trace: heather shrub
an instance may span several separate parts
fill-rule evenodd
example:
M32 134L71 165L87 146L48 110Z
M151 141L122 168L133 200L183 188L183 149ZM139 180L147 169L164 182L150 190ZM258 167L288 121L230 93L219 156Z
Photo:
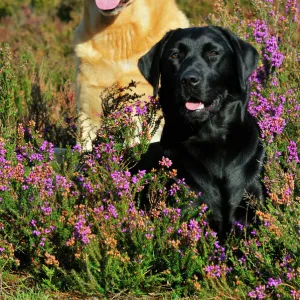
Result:
M16 79L11 64L11 55L10 50L8 45L4 45L4 46L0 48L0 82L1 86L0 103L0 131L3 135L10 127L10 125L15 123L16 119L17 112L16 103Z
M160 120L156 113L158 106L157 99L150 99L148 104L142 103L134 92L136 82L120 89L111 86L101 96L104 101L102 124L91 153L83 153L75 141L78 137L74 96L74 64L71 57L71 33L78 18L75 11L71 12L72 18L67 25L56 18L60 2L35 1L35 12L27 6L13 6L13 2L7 2L16 14L7 13L0 26L0 40L6 42L0 48L0 278L9 278L10 274L19 274L32 279L31 287L39 290L64 291L79 291L85 296L148 295L171 298L189 296L217 299L298 299L300 295L299 268L299 152L297 148L299 140L299 63L297 27L298 26L296 1L270 1L254 0L249 2L246 10L238 4L227 5L225 1L217 1L212 14L205 21L227 27L254 45L260 53L259 66L250 79L252 87L249 111L257 118L267 153L263 178L267 193L266 206L261 207L249 196L250 205L257 206L257 223L245 226L237 222L228 237L222 244L206 222L209 212L204 204L196 209L189 205L200 197L189 190L183 179L177 179L170 160L162 157L157 168L147 172L143 170L132 172L134 166L148 147L151 136L155 133ZM67 147L63 163L56 162L53 145ZM16 289L9 279L4 279L6 289L12 295ZM190 1L188 5L198 7L196 1ZM22 39L13 32L21 30ZM51 8L48 16L45 11ZM188 6L181 3L187 11Z
M0 4L0 19L5 17L13 15L18 9L21 4L23 4L28 5L30 2L30 0L25 1L21 0L2 0Z
M70 0L66 1L62 0L3 0L0 4L0 19L8 16L12 16L17 13L19 13L20 8L25 8L29 6L35 11L39 14L45 15L46 13L52 17L58 17L61 21L70 22L73 18L74 12L80 12L81 2L77 0Z

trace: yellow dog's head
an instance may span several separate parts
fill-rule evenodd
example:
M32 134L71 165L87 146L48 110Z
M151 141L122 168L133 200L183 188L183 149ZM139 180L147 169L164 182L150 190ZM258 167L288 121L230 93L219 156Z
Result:
M106 16L114 16L118 14L125 8L133 2L136 0L94 0L97 7L102 14Z

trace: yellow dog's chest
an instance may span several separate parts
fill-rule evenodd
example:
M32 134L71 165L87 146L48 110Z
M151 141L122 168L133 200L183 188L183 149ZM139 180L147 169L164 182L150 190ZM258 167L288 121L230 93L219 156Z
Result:
M91 85L96 86L109 86L119 81L123 82L126 81L126 77L130 82L130 76L133 76L135 80L139 77L143 79L142 75L138 72L137 64L138 58L132 58L119 61L111 61L103 59L99 59L97 63L92 64L87 61L82 60L79 68L79 74L77 75L84 77Z
M85 81L88 81L90 85L97 86L109 86L115 83L124 84L128 84L132 79L136 81L144 81L143 77L140 73L137 66L138 60L150 47L150 44L153 43L149 37L142 39L135 38L134 32L130 25L129 29L122 29L109 34L101 34L83 43L79 44L74 48L77 56L80 60L78 75L84 77Z

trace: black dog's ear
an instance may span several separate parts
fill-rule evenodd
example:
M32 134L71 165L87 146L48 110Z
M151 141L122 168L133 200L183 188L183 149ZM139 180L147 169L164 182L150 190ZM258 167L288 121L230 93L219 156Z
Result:
M230 44L236 56L237 69L239 77L239 81L241 89L245 91L247 87L247 81L249 77L256 68L258 63L259 55L257 51L250 43L246 42L239 38L233 33L230 30L219 27L216 27L223 33Z
M153 96L157 96L158 92L160 76L160 59L162 55L165 46L168 40L172 34L173 34L174 30L171 30L157 43L143 56L138 60L138 67L140 71L145 78L153 87Z

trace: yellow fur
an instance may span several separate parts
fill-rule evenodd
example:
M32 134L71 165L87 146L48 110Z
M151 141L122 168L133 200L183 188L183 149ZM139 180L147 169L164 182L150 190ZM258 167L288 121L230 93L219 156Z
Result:
M104 89L116 83L120 86L125 86L132 80L139 82L135 92L138 94L152 95L152 87L146 81L140 73L137 66L138 59L144 54L157 42L162 38L165 33L171 29L182 27L188 27L188 20L178 8L174 0L131 0L132 3L121 11L119 15L115 16L103 16L95 5L95 0L84 0L84 10L82 22L75 31L74 39L75 45L75 51L77 59L76 92L77 106L80 118L83 134L82 138L86 143L84 147L89 151L91 148L91 141L95 136L95 130L99 127L100 123L99 115L101 112L101 100L99 96Z

